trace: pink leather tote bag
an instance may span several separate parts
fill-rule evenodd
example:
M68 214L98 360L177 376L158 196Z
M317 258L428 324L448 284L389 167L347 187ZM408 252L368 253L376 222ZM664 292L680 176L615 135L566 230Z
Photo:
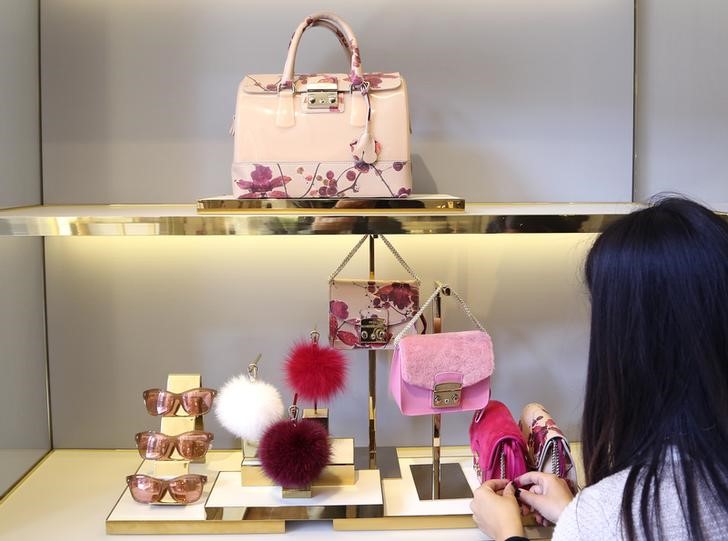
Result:
M295 198L406 197L411 193L412 183L410 163L410 124L406 83L399 73L364 73L357 40L350 26L336 15L329 13L316 13L306 18L293 33L282 74L247 75L239 85L233 126L234 152L232 168L233 194L239 198ZM294 65L299 43L305 31L316 25L333 32L342 44L350 61L350 73L295 74Z

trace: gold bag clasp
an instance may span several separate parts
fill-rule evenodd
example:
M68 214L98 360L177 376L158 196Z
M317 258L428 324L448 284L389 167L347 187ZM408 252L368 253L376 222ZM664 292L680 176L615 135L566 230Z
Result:
M435 408L441 408L456 407L460 405L462 390L462 383L447 382L445 383L440 383L435 385L433 392L433 401L432 406Z
M335 83L312 83L307 85L305 99L304 97L305 104L308 109L323 109L338 108L339 103L338 90L338 85Z

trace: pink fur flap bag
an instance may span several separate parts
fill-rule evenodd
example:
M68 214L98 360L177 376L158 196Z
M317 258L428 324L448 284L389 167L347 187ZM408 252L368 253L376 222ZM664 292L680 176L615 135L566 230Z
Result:
M479 410L486 406L490 396L490 377L494 368L494 356L491 338L458 294L445 286L439 286L411 321L416 321L433 299L445 289L458 299L468 315L479 330L422 335L406 335L409 329L405 327L395 340L395 349L391 366L389 383L391 392L402 413L408 416Z
M513 480L528 471L527 458L528 451L525 439L507 407L499 401L493 400L484 409L475 413L469 431L474 468L481 482L493 479L504 479Z

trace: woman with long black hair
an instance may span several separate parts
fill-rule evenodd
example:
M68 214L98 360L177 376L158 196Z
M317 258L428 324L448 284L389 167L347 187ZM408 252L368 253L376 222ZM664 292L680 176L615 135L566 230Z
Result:
M586 261L585 273L592 304L590 347L582 426L582 446L587 486L573 499L565 482L548 474L530 473L512 481L490 480L477 490L471 507L479 527L498 541L523 537L520 515L521 505L535 510L538 520L556 523L553 540L687 540L728 539L728 222L697 203L678 198L669 198L617 220L598 237Z

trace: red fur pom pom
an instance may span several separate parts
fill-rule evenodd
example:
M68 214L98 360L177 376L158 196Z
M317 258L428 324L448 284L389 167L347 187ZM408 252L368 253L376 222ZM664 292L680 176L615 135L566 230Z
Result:
M270 426L266 431L259 444L258 454L264 471L273 481L282 486L291 488L304 487L308 485L319 476L330 460L331 450L327 432L320 423L310 420L304 419L296 422L288 420L280 421Z
M286 363L287 382L294 391L303 399L315 401L321 400L325 401L344 389L347 369L346 357L335 349L312 342L306 342L295 345L289 354Z

